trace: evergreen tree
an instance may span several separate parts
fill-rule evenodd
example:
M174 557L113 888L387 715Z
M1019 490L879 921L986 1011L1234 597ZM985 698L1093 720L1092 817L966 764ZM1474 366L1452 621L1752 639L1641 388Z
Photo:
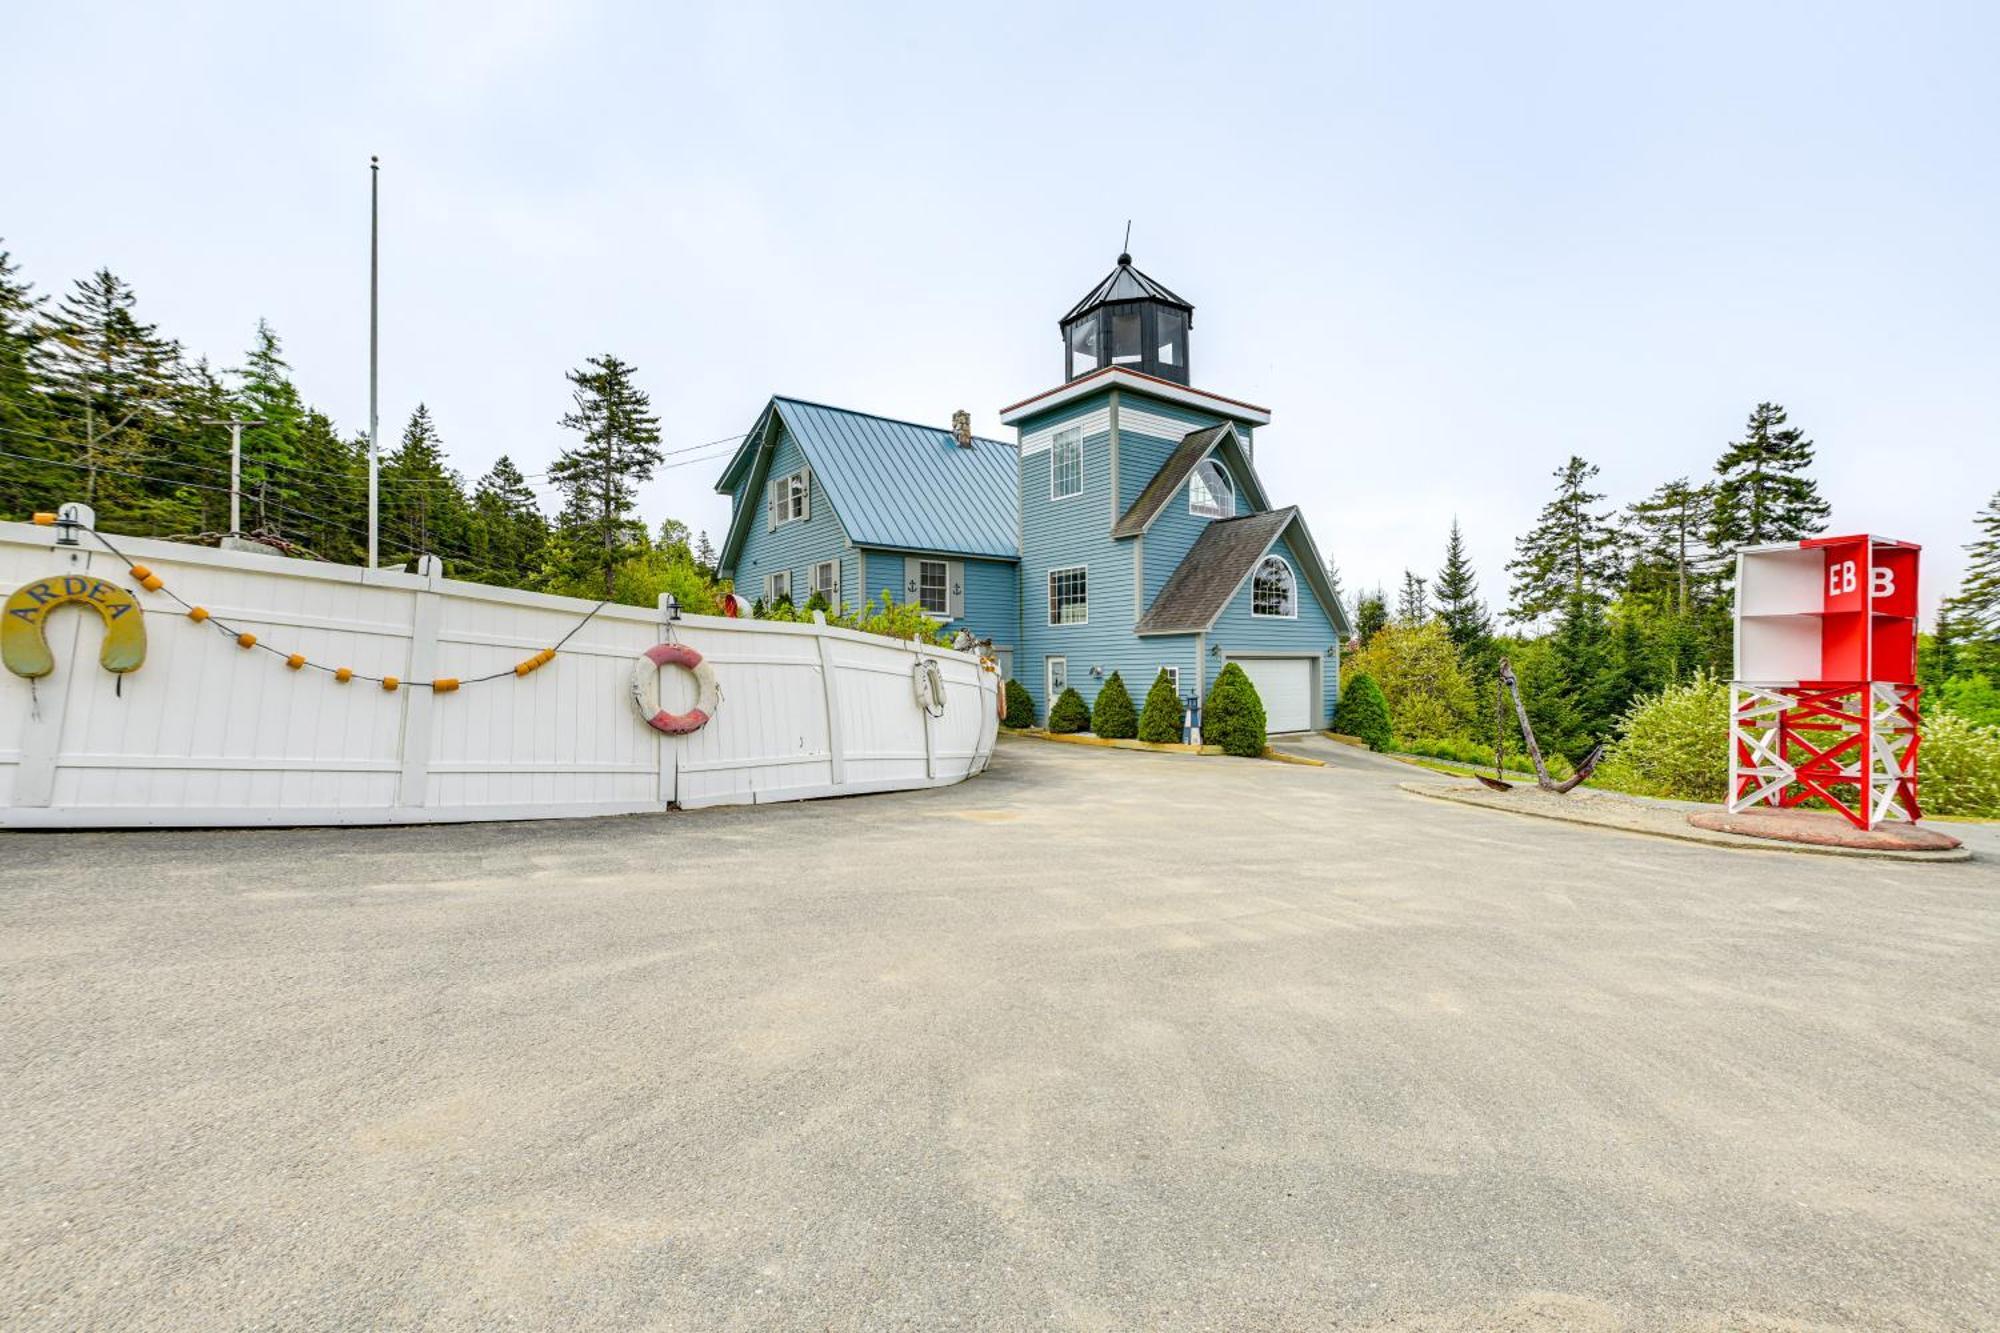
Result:
M380 463L380 542L385 559L405 560L426 554L441 554L463 559L468 515L462 481L449 465L441 439L425 404L418 404L396 448Z
M244 428L242 435L241 479L247 522L258 531L282 535L306 526L300 432L306 412L282 354L280 341L267 322L260 319L244 366L235 372L239 384L238 407L241 416L257 423Z
M1700 571L1710 562L1705 540L1711 524L1714 488L1693 485L1683 476L1661 484L1646 499L1627 505L1625 531L1628 548L1628 593L1655 613L1685 616L1691 611L1700 583Z
M365 440L343 438L334 422L324 412L307 408L297 422L291 446L300 461L290 489L297 512L287 513L287 528L322 558L347 563L363 563L366 557L367 487Z
M548 526L522 473L506 455L501 455L477 485L473 498L473 550L480 560L482 580L524 588L540 570L548 539Z
M704 530L699 533L695 554L697 564L712 575L717 574L718 554L707 532Z
M1508 619L1522 624L1567 609L1573 601L1588 601L1600 610L1617 580L1616 535L1609 524L1609 513L1595 509L1606 497L1587 488L1600 469L1574 455L1553 474L1558 480L1556 497L1543 507L1535 529L1516 540L1517 558L1508 565L1514 575Z
M1114 670L1106 681L1093 704L1091 728L1094 735L1109 739L1131 739L1137 736L1138 718L1132 700L1119 672Z
M1064 689L1050 708L1048 715L1047 730L1055 734L1074 734L1084 732L1090 724L1090 711L1076 690L1072 687Z
M1781 405L1764 401L1749 416L1744 440L1730 443L1717 463L1710 542L1719 555L1741 546L1795 540L1824 530L1830 510L1807 471L1814 460L1814 445L1799 428L1786 426L1787 414Z
M1399 596L1397 617L1398 623L1404 626L1416 626L1427 622L1430 614L1425 579L1406 569Z
M1357 672L1349 678L1340 693L1333 728L1336 732L1365 741L1370 750L1380 752L1394 748L1394 738L1386 697L1374 678L1365 672Z
M1204 743L1219 745L1226 754L1242 757L1260 757L1267 746L1266 713L1253 683L1238 663L1231 661L1225 665L1211 688L1202 712L1202 730Z
M1363 647L1388 624L1388 611L1382 590L1378 588L1374 592L1362 595L1357 603L1354 619L1356 640Z
M1022 683L1017 679L1009 677L1004 685L1007 710L1002 724L1010 729L1024 729L1034 727L1035 713L1032 697Z
M1444 565L1435 579L1437 614L1447 633L1469 666L1483 661L1491 645L1491 624L1488 610L1479 595L1476 575L1467 552L1458 520L1453 517Z
M18 279L19 269L5 249L0 247L0 491L7 497L0 501L0 513L23 516L37 509L51 510L65 497L64 470L39 461L58 456L46 436L50 435L44 398L36 386L35 366L39 355L42 297L35 294L31 284Z
M1325 564L1327 579L1334 603L1343 607L1348 605L1341 575L1334 558L1328 557Z
M157 432L172 416L181 373L179 345L159 336L155 325L141 323L134 313L136 298L130 287L105 268L78 282L58 304L41 345L41 375L49 390L55 433L68 445L69 460L79 466L81 498L99 510L100 517L116 524L129 501L143 493L143 478L159 449Z
M1164 669L1159 671L1146 696L1138 725L1138 739L1151 743L1180 743L1183 735L1184 710L1172 679Z
M1995 493L1974 520L1980 535L1967 545L1968 564L1958 591L1944 603L1939 619L1939 636L1944 636L1948 619L1953 636L1961 641L1958 651L1972 669L2000 677L2000 492Z
M609 354L588 358L585 367L570 372L574 407L560 423L582 435L582 444L561 453L547 475L563 492L564 504L560 522L562 539L572 564L600 568L606 597L612 594L617 561L643 545L644 529L633 520L637 484L650 478L663 457L657 416L652 412L648 395L634 384L634 368Z

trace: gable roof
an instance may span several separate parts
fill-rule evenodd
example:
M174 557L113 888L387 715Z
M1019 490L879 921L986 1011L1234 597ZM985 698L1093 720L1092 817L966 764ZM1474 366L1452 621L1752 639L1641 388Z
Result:
M801 449L853 545L1013 559L1019 556L1016 520L1017 460L1013 444L974 436L971 447L960 447L951 431L781 396L772 399L716 484L718 492L733 493L743 482L747 470L753 483L768 464L780 421ZM722 564L732 565L751 521L763 512L760 503L739 504L722 552Z
M1266 503L1262 488L1233 425L1225 424L1191 431L1167 458L1126 512L1112 527L1112 537L1119 538L1135 536L1145 532L1173 498L1198 465L1226 443L1233 445L1236 455L1232 478L1240 473L1259 507Z
M1209 630L1243 583L1280 538L1295 531L1301 549L1294 551L1304 568L1296 572L1307 581L1342 639L1352 634L1345 611L1334 596L1320 556L1296 506L1209 522L1135 628L1138 635L1201 632Z

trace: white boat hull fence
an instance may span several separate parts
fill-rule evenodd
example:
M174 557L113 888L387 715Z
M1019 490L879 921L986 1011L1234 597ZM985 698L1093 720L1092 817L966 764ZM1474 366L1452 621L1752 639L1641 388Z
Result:
M0 826L19 828L378 824L579 817L800 799L950 784L982 771L995 746L1000 680L975 655L827 626L688 616L673 622L667 609L605 605L540 669L516 677L514 665L555 644L592 610L591 602L456 581L111 535L119 550L216 622L200 624L87 534L65 546L57 528L0 522L0 592L114 584L144 606L145 659L122 676L100 666L99 649L110 622L82 603L38 611L55 667L35 680L0 672ZM643 720L633 700L634 660L668 638L696 649L714 671L721 702L706 725L686 736L667 735ZM693 675L671 666L659 672L661 708L684 713L696 701ZM346 683L216 632L216 623L255 634L261 644L358 675ZM914 675L932 659L944 683L942 711L921 705ZM425 688L436 677L468 682L456 690ZM360 676L398 677L394 692Z

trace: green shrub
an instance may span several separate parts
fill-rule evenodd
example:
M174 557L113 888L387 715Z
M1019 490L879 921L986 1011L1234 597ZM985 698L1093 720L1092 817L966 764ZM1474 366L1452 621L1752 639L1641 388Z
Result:
M1927 695L1925 703L1943 712L1949 712L1976 726L2000 726L2000 687L1983 673L1948 678L1934 695Z
M1023 729L1033 727L1035 720L1035 710L1032 697L1021 682L1010 677L1004 685L1007 709L1003 724L1010 729Z
M1266 747L1266 720L1264 708L1251 680L1236 662L1224 666L1209 694L1203 713L1204 742L1221 746L1225 753L1242 757L1261 757Z
M1687 681L1638 698L1618 720L1615 738L1594 780L1600 785L1644 795L1699 801L1720 801L1726 798L1730 755L1728 685L1710 674L1698 673Z
M1149 743L1178 743L1182 740L1184 709L1170 676L1162 669L1148 691L1138 725L1138 738Z
M1333 730L1365 741L1371 750L1378 752L1393 748L1389 711L1385 697L1372 676L1364 672L1352 675L1345 684L1338 702Z
M1080 696L1074 688L1065 688L1049 712L1047 729L1054 734L1075 734L1087 730L1090 724L1090 713Z
M1953 712L1938 711L1924 721L1919 752L1919 801L1926 814L1978 816L2000 816L2000 727L1979 726Z
M1130 694L1123 682L1120 673L1114 670L1100 691L1094 703L1091 716L1091 730L1096 736L1109 739L1131 739L1137 736L1138 719Z
M1350 680L1366 675L1378 686L1396 736L1440 736L1460 733L1474 720L1476 699L1457 649L1440 621L1416 625L1391 625L1376 633L1363 650L1353 655L1344 666L1344 673Z
M1399 741L1396 748L1402 753L1491 769L1495 750L1490 744L1469 740L1462 737L1418 738ZM1534 767L1531 759L1518 744L1510 738L1509 750L1506 756L1505 771L1534 775ZM1545 755L1545 762L1553 778L1566 779L1575 770L1562 755Z

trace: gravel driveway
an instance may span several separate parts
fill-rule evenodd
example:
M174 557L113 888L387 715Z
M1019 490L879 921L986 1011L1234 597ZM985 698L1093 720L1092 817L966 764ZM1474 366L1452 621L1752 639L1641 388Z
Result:
M1993 861L1924 867L1723 851L1469 810L1396 792L1409 770L1353 755L1323 769L1007 742L986 777L937 792L605 821L418 829L6 836L0 843L0 1322L14 1329L658 1328L663 1329L1976 1329L2000 1327L2000 881Z

